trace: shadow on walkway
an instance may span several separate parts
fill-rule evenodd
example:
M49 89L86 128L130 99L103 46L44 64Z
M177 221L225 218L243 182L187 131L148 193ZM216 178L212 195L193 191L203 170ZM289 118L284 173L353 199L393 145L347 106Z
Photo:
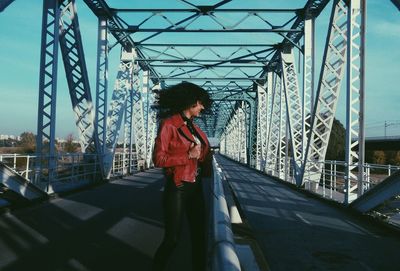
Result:
M63 197L58 198L30 207L3 214L0 218L0 270L14 270L137 270L141 271L150 270L153 255L162 239L163 229L161 201L163 184L161 170L153 169L144 172ZM190 270L190 242L181 242L171 263L171 270ZM183 238L188 239L188 233L184 232Z
M400 246L400 239L398 235L350 213L343 208L337 208L300 191L290 188L286 185L266 175L218 155L217 159L240 205L242 213L252 229L254 234L262 249L269 266L273 271L310 270L367 271L376 270L395 271L399 270L400 260L398 253Z

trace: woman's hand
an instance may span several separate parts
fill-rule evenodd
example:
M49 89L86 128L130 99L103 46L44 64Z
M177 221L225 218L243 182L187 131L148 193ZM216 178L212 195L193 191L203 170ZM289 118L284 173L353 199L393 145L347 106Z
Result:
M192 143L190 148L189 151L188 156L189 154L189 159L199 159L201 154L201 145L199 144L195 145L197 144Z

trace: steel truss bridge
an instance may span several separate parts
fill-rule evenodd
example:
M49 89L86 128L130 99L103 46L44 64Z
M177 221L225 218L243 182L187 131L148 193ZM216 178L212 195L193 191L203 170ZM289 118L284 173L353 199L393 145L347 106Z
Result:
M52 181L60 177L59 158L55 150L57 75L63 65L82 152L81 163L91 166L95 176L107 179L114 176L117 142L123 140L123 150L120 156L122 175L152 168L152 149L157 130L156 115L153 108L156 90L184 81L191 81L201 86L209 92L214 102L211 111L196 121L208 136L219 140L219 152L225 156L270 175L317 193L326 175L326 153L341 89L346 97L346 136L345 161L341 163L342 176L341 202L365 212L398 195L400 191L398 174L390 173L388 179L372 189L368 168L364 160L365 146L364 116L365 112L365 56L366 0L304 0L304 5L294 9L264 8L252 8L250 0L247 8L231 8L232 0L213 1L207 5L198 5L185 0L180 1L187 8L135 8L134 4L124 3L123 8L104 0L82 0L98 19L96 82L89 82L84 50L94 49L83 47L79 18L75 0L43 0L37 138L37 149L33 166L21 175L49 193L53 192ZM315 78L315 21L324 9L331 9L319 78ZM114 89L108 89L109 55L111 50L120 50L120 62ZM0 11L6 12L13 0L0 0ZM400 9L400 1L392 0L394 7ZM63 63L57 62L60 54ZM112 90L112 99L107 98Z

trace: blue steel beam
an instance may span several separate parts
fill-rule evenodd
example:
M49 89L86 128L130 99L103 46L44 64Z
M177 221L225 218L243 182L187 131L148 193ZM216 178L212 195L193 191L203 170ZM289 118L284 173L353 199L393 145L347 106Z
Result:
M120 64L109 110L107 119L106 142L106 149L104 154L103 152L103 157L104 175L108 180L110 177L115 150L119 136L122 122L125 111L132 87L134 60L135 55L132 51L128 52L121 50Z
M0 12L4 11L6 7L7 8L14 0L0 0Z
M319 16L319 15L329 2L331 0L308 0L302 11L302 16L298 16L291 28L294 29L298 29L302 31L300 32L289 33L282 42L281 45L282 48L289 47L293 47L293 44L297 44L298 41L302 38L304 34L304 30L305 18L315 18ZM262 76L266 77L265 76L268 71L274 71L280 73L281 66L280 63L280 51L278 50L271 59L271 60L268 64L264 69Z
M97 150L98 154L104 154L106 151L106 141L107 119L107 112L108 90L108 56L109 52L108 37L108 19L100 17L98 19L98 35L97 62L96 85L96 99L95 122L95 131L98 142L99 147ZM104 170L103 172L104 176L105 174Z
M263 28L263 29L209 29L188 29L178 28L174 29L156 28L141 28L133 25L123 29L117 28L118 29L110 28L111 33L112 32L138 33L143 32L147 33L150 32L162 33L166 32L185 33L301 33L303 30L295 29L275 28L267 29Z
M58 1L48 0L43 0L43 6L41 44L39 87L38 118L36 144L36 153L35 184L40 185L47 185L43 188L49 192L50 186L50 182L54 179L56 172L55 126L56 114L57 73L58 61L59 33L60 11ZM48 173L44 174L46 170Z
M60 41L60 47L62 54L69 91L73 110L75 115L75 121L78 131L82 152L89 152L94 153L98 148L97 139L94 135L95 128L94 125L94 106L92 100L90 88L83 47L78 18L75 7L75 0L66 0L61 2L60 7L62 11L61 18Z
M364 213L369 211L388 200L392 199L391 198L400 194L400 171L397 171L386 179L377 185L372 188L352 202L349 206L359 211ZM360 187L357 189L361 189Z
M391 0L392 2L399 10L400 12L400 0Z
M104 0L83 0L86 4L92 11L97 17L107 19L109 28L122 28L122 25L115 14L110 8ZM126 51L131 51L131 48L135 48L136 45L132 38L124 33L119 31L113 31L112 33L118 42L123 46ZM144 70L149 70L153 78L158 77L156 71L145 61L139 62L139 66ZM145 59L142 53L137 49L137 57ZM158 79L153 81L154 84L158 83Z
M252 13L295 13L301 11L298 9L222 9L224 8L219 9L215 9L215 8L210 6L209 10L204 13L210 12L215 13L237 13L241 12ZM201 9L156 9L158 8L150 9L144 9L136 8L138 9L122 8L111 8L110 10L117 13L129 12L129 13L133 12L137 12L164 13L170 12L174 13L185 12L185 13L202 12Z

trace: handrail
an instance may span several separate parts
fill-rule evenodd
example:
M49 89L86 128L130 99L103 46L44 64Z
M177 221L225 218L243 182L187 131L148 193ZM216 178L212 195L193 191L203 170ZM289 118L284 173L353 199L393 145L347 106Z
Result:
M211 271L240 271L241 269L239 260L235 250L235 243L234 243L232 230L230 224L230 218L222 184L222 180L223 176L222 171L214 157L213 159L213 169L214 175L213 182L212 223L213 227L212 238L212 246L211 255L212 259L211 264Z
M60 153L55 156L56 166L56 171L57 173L52 180L44 182L39 180L37 171L35 168L35 161L39 158L35 155L13 153L15 154L0 154L0 162L2 162L14 172L24 178L28 181L49 193L54 193L53 189L47 191L48 186L58 186L62 185L64 189L71 189L67 184L75 184L71 187L75 187L81 183L84 185L88 182L94 182L99 180L100 166L96 158L97 154L71 153ZM137 169L137 159L129 160L129 153L124 153L116 152L114 156L112 171L112 177L119 177L131 173ZM4 177L0 176L0 183L2 182ZM136 156L134 151L130 155ZM90 157L93 159L86 159Z

